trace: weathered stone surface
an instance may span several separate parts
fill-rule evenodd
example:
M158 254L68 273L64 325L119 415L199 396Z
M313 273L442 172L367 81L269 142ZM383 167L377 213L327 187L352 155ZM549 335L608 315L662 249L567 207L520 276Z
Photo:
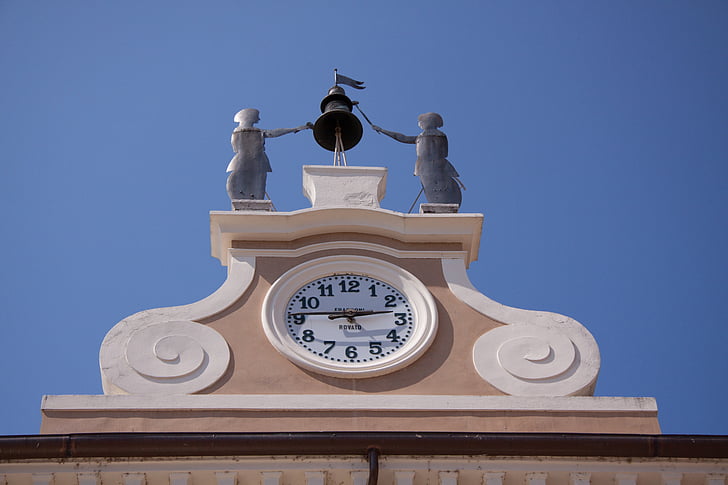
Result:
M268 200L240 199L236 199L232 200L232 210L239 211L272 211L272 201Z
M457 213L459 209L459 204L435 203L424 203L420 205L420 213Z

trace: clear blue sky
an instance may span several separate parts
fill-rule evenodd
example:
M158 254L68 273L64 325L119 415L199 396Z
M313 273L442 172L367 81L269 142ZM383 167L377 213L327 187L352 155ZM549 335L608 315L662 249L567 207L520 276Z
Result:
M332 83L332 68L368 83L365 92L348 91L375 123L394 131L417 134L416 115L433 110L443 114L452 160L467 186L461 211L486 214L480 258L469 270L474 284L489 297L513 307L560 312L578 319L593 333L603 354L598 396L656 396L665 433L728 434L727 400L728 202L728 3L721 1L506 1L340 2L152 1L109 2L0 0L0 204L2 208L1 337L0 435L38 433L42 394L101 394L97 351L106 332L120 319L144 309L189 303L210 294L225 278L225 269L210 256L208 210L228 210L225 182L234 112L244 107L260 108L262 128L292 127L316 119L320 100ZM301 164L331 164L331 156L306 132L267 141L273 169L267 189L279 211L309 207L301 192ZM360 144L348 153L349 165L388 166L390 173L384 208L406 212L420 188L413 169L414 150L367 129Z

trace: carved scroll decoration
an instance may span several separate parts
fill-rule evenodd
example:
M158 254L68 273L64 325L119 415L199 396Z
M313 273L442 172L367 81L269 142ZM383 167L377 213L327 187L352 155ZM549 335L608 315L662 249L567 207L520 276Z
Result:
M483 379L507 394L519 396L549 396L592 395L600 365L600 359L598 347L592 335L578 322L568 317L553 313L524 310L505 306L490 299L473 287L466 274L464 262L459 259L442 259L443 271L449 287L455 296L475 310L505 325L486 332L478 338L473 347L473 363L478 373Z
M100 362L104 394L187 394L197 392L211 386L223 376L230 364L230 350L223 336L213 329L197 322L229 307L248 288L254 273L254 258L231 258L227 279L219 289L205 299L188 305L142 311L121 321L107 333L100 350Z

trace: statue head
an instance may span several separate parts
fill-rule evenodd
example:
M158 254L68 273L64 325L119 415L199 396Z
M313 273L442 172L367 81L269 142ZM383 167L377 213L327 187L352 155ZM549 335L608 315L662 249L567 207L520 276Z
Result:
M438 113L430 112L429 113L425 113L418 116L418 124L422 130L426 129L437 128L442 127L444 123L442 117Z
M234 121L239 123L244 126L251 127L260 120L259 115L259 110L252 108L246 108L239 111L234 117Z

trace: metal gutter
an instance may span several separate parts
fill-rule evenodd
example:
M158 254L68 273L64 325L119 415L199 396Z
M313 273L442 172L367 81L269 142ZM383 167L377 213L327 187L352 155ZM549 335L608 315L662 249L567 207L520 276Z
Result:
M0 460L82 458L224 456L309 455L360 455L368 457L371 465L378 466L378 455L431 455L542 456L653 458L728 458L728 435L639 435L607 434L517 433L316 432L308 433L108 433L48 435L0 436Z

